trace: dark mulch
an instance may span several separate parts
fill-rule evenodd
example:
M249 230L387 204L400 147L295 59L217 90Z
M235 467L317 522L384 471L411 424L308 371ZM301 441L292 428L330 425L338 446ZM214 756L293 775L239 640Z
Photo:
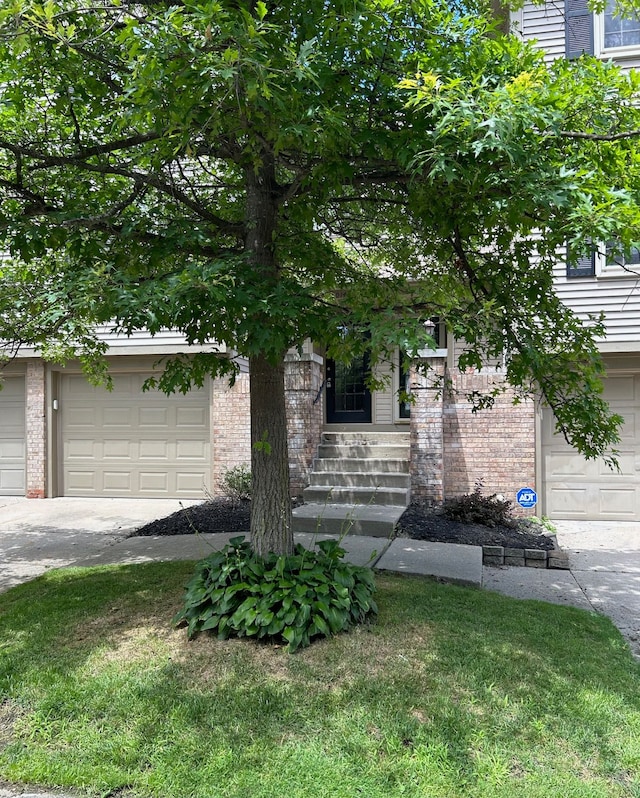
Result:
M515 519L511 525L501 525L490 527L475 523L464 523L448 519L439 510L430 508L419 502L413 502L398 521L398 535L418 540L474 545L480 546L491 545L523 549L536 549L553 550L554 542L540 524L523 519Z
M149 523L136 531L134 536L157 536L180 535L199 533L220 533L247 534L250 527L250 501L235 501L225 498L217 498L201 504L187 507L168 516Z
M467 524L447 519L442 513L419 502L413 502L401 517L398 526L398 534L404 537L420 540L475 545L497 545L515 548L535 548L549 550L554 548L554 542L542 532L542 528L537 524L524 520L515 521L513 526L498 526L492 528L477 524ZM135 532L135 536L159 536L201 533L218 533L247 534L249 529L250 501L234 501L224 498L218 498L205 503L185 508L169 516L153 521Z

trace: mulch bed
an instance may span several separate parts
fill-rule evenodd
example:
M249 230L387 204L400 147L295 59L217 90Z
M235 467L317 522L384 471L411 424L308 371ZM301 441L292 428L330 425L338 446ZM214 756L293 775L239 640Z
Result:
M398 536L419 540L474 545L494 545L522 549L536 549L553 550L554 541L544 533L540 526L524 519L514 521L513 525L489 527L478 524L467 524L447 519L442 513L419 502L414 502L407 509L398 522ZM201 504L187 507L169 516L153 521L135 532L134 536L157 536L211 533L248 534L250 519L250 502L217 498Z

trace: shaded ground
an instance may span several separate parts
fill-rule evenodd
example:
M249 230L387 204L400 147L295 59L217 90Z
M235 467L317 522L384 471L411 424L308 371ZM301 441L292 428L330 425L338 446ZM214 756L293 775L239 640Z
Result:
M523 520L516 521L512 526L499 526L491 528L478 524L467 524L446 519L440 512L419 503L412 503L401 517L398 526L398 534L404 537L420 540L475 545L498 545L515 548L536 548L549 550L554 547L553 541L542 532L546 530L538 524ZM224 498L218 498L200 505L192 506L150 523L136 531L135 536L158 536L200 533L247 533L249 529L250 501L235 502Z

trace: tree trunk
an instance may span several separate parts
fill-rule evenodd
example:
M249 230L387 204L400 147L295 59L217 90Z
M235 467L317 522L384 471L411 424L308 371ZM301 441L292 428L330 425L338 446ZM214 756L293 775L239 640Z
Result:
M289 554L293 552L293 537L291 523L287 426L284 381L284 352L262 351L257 347L249 347L254 350L249 360L250 378L252 497L250 533L252 549L261 557L270 553ZM252 165L245 174L245 184L247 193L245 250L260 280L268 280L277 283L279 271L274 254L273 244L277 225L278 205L277 196L278 190L272 153L265 151L259 167ZM273 323L271 319L256 312L253 321L263 348L263 333Z
M284 383L284 361L275 366L262 356L250 358L251 439L252 443L251 463L252 475L251 539L253 550L262 557L269 553L288 554L293 553L293 537L291 523L291 507L289 481L288 441Z

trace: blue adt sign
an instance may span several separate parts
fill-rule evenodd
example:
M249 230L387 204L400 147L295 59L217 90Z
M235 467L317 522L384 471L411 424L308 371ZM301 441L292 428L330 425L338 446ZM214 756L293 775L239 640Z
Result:
M528 487L524 487L517 492L516 497L518 504L524 508L533 508L537 502L537 495L535 489Z

